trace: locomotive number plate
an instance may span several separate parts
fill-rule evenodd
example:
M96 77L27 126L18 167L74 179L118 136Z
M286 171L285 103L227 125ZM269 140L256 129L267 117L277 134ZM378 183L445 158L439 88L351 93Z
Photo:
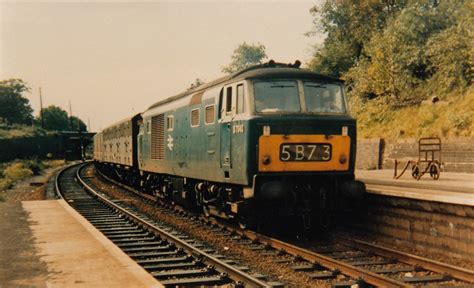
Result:
M295 161L329 161L331 158L331 144L299 143L292 143L290 144L282 144L280 147L280 160L284 162Z

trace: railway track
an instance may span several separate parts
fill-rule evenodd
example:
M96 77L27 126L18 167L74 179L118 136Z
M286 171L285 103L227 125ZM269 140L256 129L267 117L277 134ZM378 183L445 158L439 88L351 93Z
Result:
M409 254L374 245L366 242L354 240L342 240L338 244L314 247L302 247L272 238L219 221L212 218L200 217L193 215L206 225L211 226L211 230L222 237L226 237L231 241L236 241L248 245L250 249L275 258L275 262L290 266L296 272L302 272L312 279L317 280L327 280L333 286L342 287L356 285L362 286L401 287L420 286L430 284L453 286L470 286L474 281L474 271L472 271ZM128 187L107 178L137 196L149 202L156 202L157 199L149 195L144 195ZM168 205L162 204L161 209L165 209L167 213L174 213L178 218L189 213Z
M86 164L66 168L56 176L56 192L101 232L165 286L186 286L231 285L237 287L273 287L282 286L281 283L268 281L264 275L253 275L243 267L239 268L232 259L228 259L217 254L211 249L183 234L157 221L148 218L128 207L123 206L120 200L112 200L100 194L88 185L81 176L81 170Z

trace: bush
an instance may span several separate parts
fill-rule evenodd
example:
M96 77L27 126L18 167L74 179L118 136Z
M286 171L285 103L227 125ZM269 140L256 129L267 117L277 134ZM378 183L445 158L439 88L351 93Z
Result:
M45 169L45 165L39 160L35 158L36 159L27 160L24 164L25 168L26 168L32 171L33 175L40 175L41 171L44 169Z
M449 116L449 120L452 126L458 131L464 130L469 128L471 124L471 115L468 113L464 113L462 114L454 114Z
M0 179L0 192L9 189L13 186L13 182L12 184L11 180L7 179Z
M3 172L5 177L6 178L12 181L16 181L20 180L33 176L33 171L25 167L23 163L21 163L17 162L7 167Z

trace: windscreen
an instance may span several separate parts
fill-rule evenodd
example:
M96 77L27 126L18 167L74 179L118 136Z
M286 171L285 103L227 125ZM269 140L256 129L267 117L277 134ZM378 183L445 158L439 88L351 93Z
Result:
M254 86L255 104L256 112L265 113L295 112L301 111L300 107L297 81L283 80L279 81L275 80L273 81L260 81L254 82Z
M310 82L304 82L304 92L307 112L326 113L345 113L346 111L341 85L337 84L328 83Z

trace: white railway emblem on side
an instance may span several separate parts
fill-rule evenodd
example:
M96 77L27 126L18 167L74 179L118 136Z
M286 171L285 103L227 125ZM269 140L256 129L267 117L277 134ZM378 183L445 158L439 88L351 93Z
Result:
M174 146L173 142L174 140L172 136L170 135L168 135L167 144L168 142L167 146L170 151L172 151Z

